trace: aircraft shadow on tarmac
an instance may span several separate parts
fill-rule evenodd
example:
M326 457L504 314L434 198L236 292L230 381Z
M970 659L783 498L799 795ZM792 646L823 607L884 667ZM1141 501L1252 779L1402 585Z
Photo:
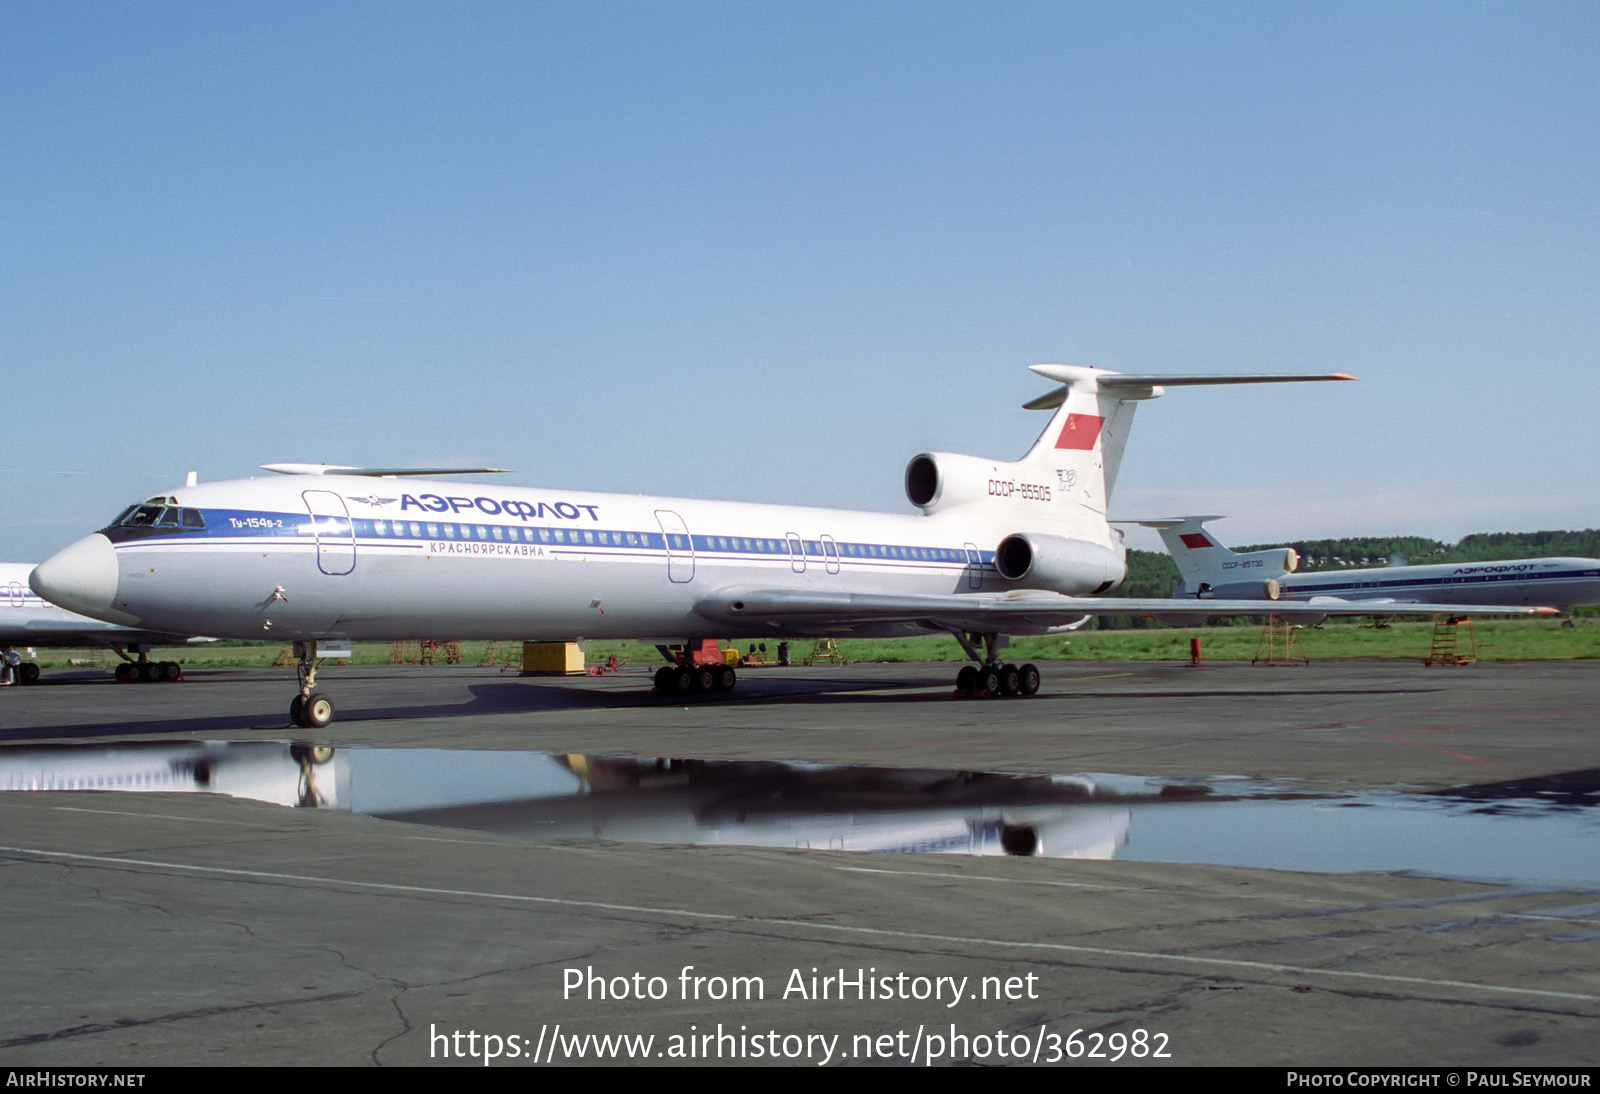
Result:
M373 689L396 680L391 674L341 670L337 681L345 686L347 701L339 704L339 691L333 691L341 722L458 718L572 710L625 709L685 709L775 705L833 705L859 707L956 702L987 704L999 700L953 699L941 665L932 672L910 672L898 679L842 675L822 677L747 677L745 689L737 695L661 696L650 689L647 676L606 677L603 687L587 686L592 680L504 678L466 684L469 701L417 702L418 692L428 690L428 681L413 678L394 688L393 703L373 705ZM0 728L0 741L201 733L274 733L295 728L277 709L279 694L274 690L270 699L251 694L248 704L259 709L239 714L174 714L125 708L114 719L32 727L13 725ZM1373 688L1369 687L1299 688L1073 689L1065 679L1056 687L1022 701L1029 703L1077 703L1086 700L1189 700L1211 698L1281 698L1287 693L1309 696L1372 696L1440 691L1438 687ZM202 669L181 685L185 705L202 705L209 674ZM89 679L58 678L54 686L114 686L100 676ZM245 681L224 681L257 686L278 681L258 677ZM164 696L172 693L143 691L139 695ZM441 680L439 691L451 689L451 683Z

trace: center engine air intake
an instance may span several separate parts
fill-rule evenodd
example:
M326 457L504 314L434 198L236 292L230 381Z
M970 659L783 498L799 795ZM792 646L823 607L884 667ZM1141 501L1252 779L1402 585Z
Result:
M1071 595L1105 592L1126 577L1125 556L1110 547L1070 538L1034 533L1020 533L1005 537L995 550L995 566L1001 577L1024 587L1058 592Z
M922 454L915 457L909 462L905 474L905 487L907 496L912 504L924 509L931 508L937 501L941 492L941 479L937 462L934 457L928 454Z

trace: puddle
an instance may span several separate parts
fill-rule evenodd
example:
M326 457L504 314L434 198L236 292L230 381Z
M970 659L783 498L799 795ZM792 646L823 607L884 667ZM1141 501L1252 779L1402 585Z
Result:
M288 806L331 809L432 826L555 839L593 839L688 844L1142 860L1323 872L1392 872L1510 883L1600 888L1600 770L1441 792L1312 796L1291 787L1224 778L1178 782L1124 775L1033 775L807 764L423 749L334 749L279 742L221 743L182 742L108 746L0 748L0 789L218 793Z

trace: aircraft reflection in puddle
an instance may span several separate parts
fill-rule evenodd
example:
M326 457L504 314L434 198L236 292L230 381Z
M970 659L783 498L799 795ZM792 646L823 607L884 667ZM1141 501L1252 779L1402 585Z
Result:
M116 746L0 748L0 789L214 792L285 805L340 810L415 823L519 835L689 844L1121 859L1322 872L1403 872L1468 880L1600 889L1600 769L1427 793L1376 791L1355 795L1316 795L1233 779L1211 780L1217 789L1128 776L1050 776L796 764L420 749L333 749L302 744L173 742Z
M1130 812L1122 797L1108 803L1089 778L753 762L637 759L624 757L568 756L555 758L580 784L568 795L413 809L374 810L376 815L414 823L552 838L600 838L625 841L810 848L835 850L1109 858L1128 840Z
M334 749L303 743L158 742L113 746L45 746L0 749L0 790L152 792L204 792L297 807L339 808L348 798L348 766L333 763Z
M593 838L647 842L1109 859L1128 839L1131 802L1171 798L1176 791L1131 780L1138 792L1110 792L1085 776L1040 776L824 765L439 750L331 749L303 744L210 742L0 749L0 787L12 790L92 790L210 792L292 806L338 809L413 823L549 838Z

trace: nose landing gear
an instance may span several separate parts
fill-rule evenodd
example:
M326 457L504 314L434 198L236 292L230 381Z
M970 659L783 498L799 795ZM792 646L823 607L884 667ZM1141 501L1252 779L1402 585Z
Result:
M333 720L334 708L332 701L325 694L314 692L316 668L317 644L315 640L295 641L293 647L296 658L300 692L291 702L289 714L295 725L304 728L323 728Z

